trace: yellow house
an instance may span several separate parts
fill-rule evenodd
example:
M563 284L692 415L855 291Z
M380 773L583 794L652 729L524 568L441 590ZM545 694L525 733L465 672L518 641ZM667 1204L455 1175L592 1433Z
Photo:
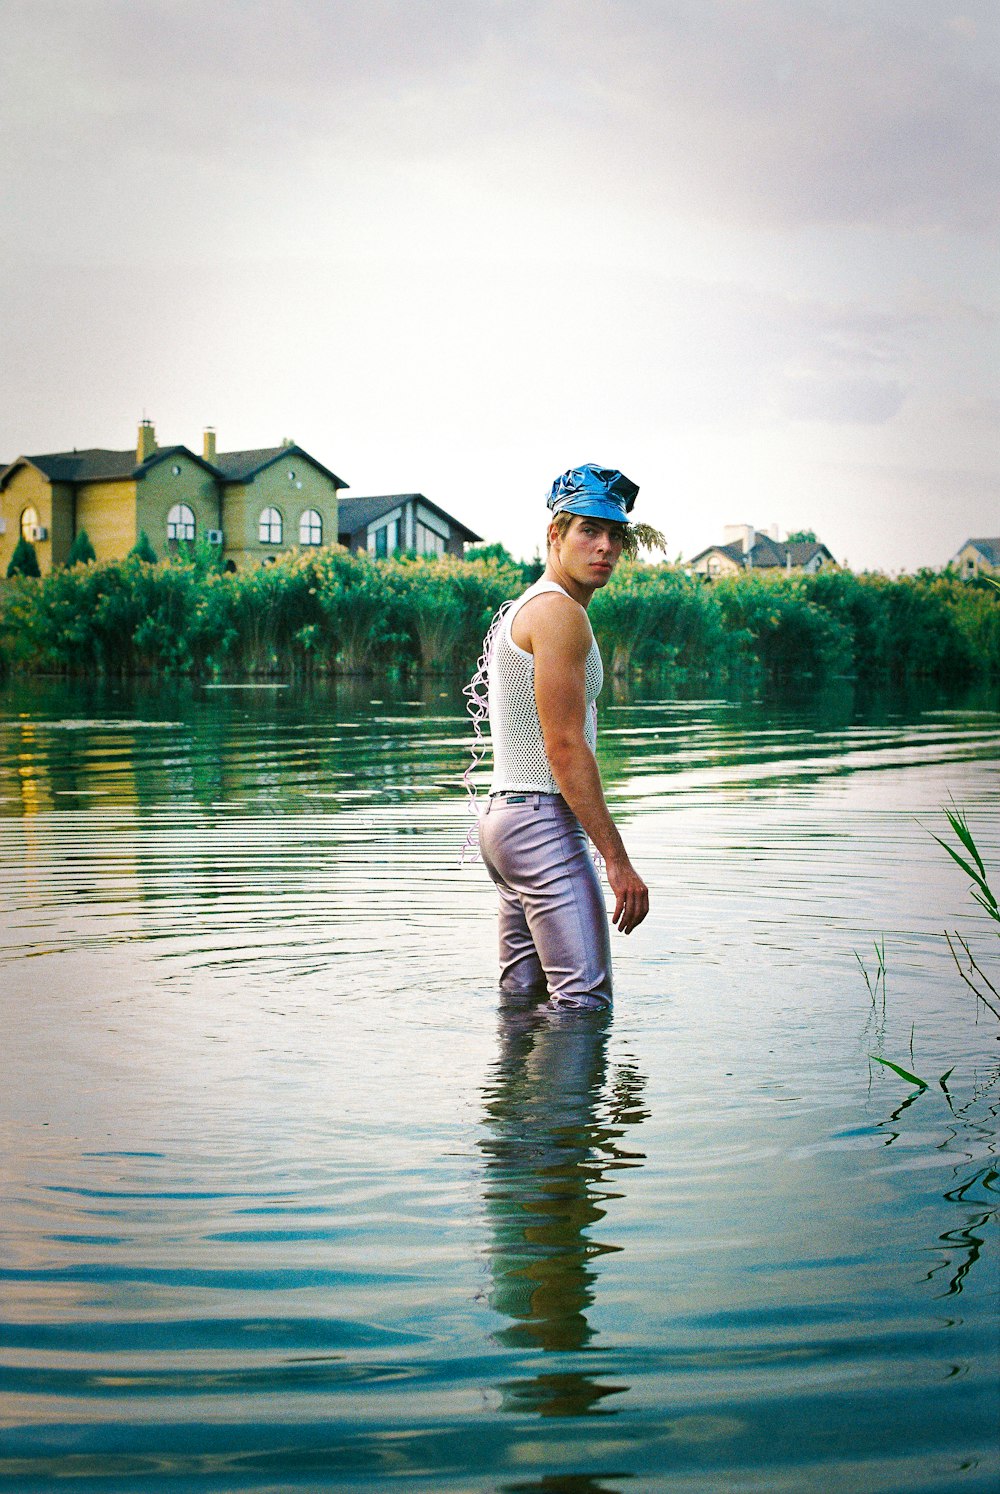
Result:
M949 567L955 569L963 579L973 579L979 575L1000 576L1000 536L990 538L969 538L949 563Z
M85 529L99 560L122 559L145 532L159 557L201 538L219 547L229 570L269 562L291 547L338 543L338 491L348 485L292 441L277 447L218 453L214 429L205 429L201 457L184 446L158 447L152 421L141 421L135 451L95 449L19 457L0 471L0 575L4 574L21 535L33 543L43 575L66 560L75 535Z

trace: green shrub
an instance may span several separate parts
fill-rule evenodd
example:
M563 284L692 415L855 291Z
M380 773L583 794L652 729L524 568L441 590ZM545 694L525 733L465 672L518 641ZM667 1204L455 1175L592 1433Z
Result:
M146 532L142 530L139 534L137 541L129 553L129 557L134 557L148 564L157 564L157 557Z
M622 677L636 670L664 669L681 676L711 673L720 667L722 636L719 614L710 590L675 567L622 560L606 587L595 593L589 609L592 624L611 672Z
M769 680L780 681L818 674L837 675L850 670L852 659L850 627L810 601L804 577L751 572L744 575L723 578L712 586L730 647L732 661L754 666Z
M22 535L19 539L12 554L6 574L8 578L19 576L34 578L40 578L40 570L34 545Z
M85 529L81 528L75 536L70 548L66 563L68 567L89 563L96 561L96 553Z
M472 672L491 616L502 602L524 589L524 570L498 551L472 559L404 556L380 560L335 546L284 555L272 566L222 574L216 549L188 547L166 561L150 560L141 539L125 561L61 567L39 581L16 569L0 594L0 647L7 662L20 669L77 673L184 673L226 675L385 671ZM1000 674L1000 593L944 575L926 574L897 581L830 570L810 577L754 571L708 584L672 566L623 561L607 586L595 594L589 612L610 673L659 672L670 678L749 676L777 680L844 674L947 677Z

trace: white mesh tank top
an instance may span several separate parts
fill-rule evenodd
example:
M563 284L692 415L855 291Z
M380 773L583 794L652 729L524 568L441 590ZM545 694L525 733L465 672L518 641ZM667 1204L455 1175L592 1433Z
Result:
M555 582L542 580L529 587L510 607L500 623L488 668L489 716L494 765L490 792L512 791L559 793L545 754L534 689L534 656L513 643L510 629L519 610L528 600L547 591L570 595ZM597 745L596 701L603 684L603 666L598 646L593 636L585 667L585 694L587 709L584 727L585 740L593 751Z

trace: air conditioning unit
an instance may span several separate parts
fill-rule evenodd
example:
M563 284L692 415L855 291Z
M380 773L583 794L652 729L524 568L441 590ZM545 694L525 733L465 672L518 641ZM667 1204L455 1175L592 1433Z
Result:
M217 546L222 546L224 540L223 531L218 529L211 529L207 531L207 540L210 545Z
M32 525L28 527L28 537L30 541L35 542L44 541L48 539L48 528L42 525Z

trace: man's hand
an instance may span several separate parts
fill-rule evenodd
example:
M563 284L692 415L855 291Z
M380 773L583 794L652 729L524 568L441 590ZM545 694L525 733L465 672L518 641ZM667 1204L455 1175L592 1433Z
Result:
M609 883L616 899L612 922L621 932L628 934L647 917L649 906L649 889L625 856L605 861Z

